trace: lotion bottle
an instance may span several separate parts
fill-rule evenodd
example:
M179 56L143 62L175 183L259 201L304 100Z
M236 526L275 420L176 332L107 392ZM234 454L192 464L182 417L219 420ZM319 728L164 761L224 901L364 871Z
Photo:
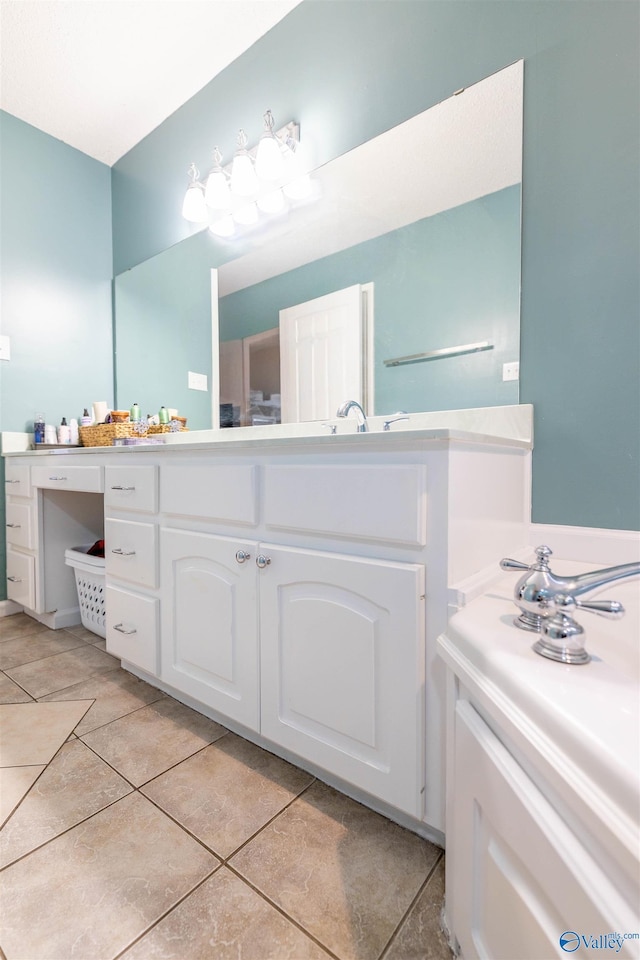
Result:
M69 444L71 441L70 433L70 429L68 425L65 417L63 417L61 423L60 427L58 429L58 444Z

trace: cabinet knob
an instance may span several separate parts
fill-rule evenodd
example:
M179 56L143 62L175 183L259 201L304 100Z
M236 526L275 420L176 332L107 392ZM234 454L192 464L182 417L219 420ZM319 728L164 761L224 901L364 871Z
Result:
M137 630L135 628L131 629L126 629L123 623L115 625L113 629L123 634L128 635L136 634Z
M250 554L241 549L236 552L235 557L236 561L240 564L244 563L246 560L250 559Z
M136 551L125 551L120 548L115 548L110 551L114 554L122 556L134 556Z
M271 558L267 557L263 555L259 555L256 559L256 563L259 568L264 568L271 563Z

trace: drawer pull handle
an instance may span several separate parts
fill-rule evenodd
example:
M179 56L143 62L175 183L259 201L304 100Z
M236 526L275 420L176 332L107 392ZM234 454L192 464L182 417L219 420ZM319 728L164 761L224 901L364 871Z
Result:
M21 525L19 524L12 523L8 523L5 525L9 528L13 528L17 529L21 528Z
M22 578L21 578L11 575L7 577L7 580L14 583L18 583L23 582Z
M112 490L123 491L133 491L135 490L135 486L112 485L111 488Z
M4 480L6 484L14 484L22 482L18 479L8 479L8 478Z
M126 629L122 623L114 625L114 630L126 635L131 635L136 633L138 631L135 629Z
M136 551L125 551L120 548L116 548L111 551L114 554L122 556L134 556Z
M51 481L66 481L68 478L64 476L50 476L49 479Z
M250 554L242 550L238 550L235 555L236 561L240 564L244 563L246 560L250 559Z
M263 555L259 555L256 559L256 563L259 568L264 568L271 563L271 558L267 557Z

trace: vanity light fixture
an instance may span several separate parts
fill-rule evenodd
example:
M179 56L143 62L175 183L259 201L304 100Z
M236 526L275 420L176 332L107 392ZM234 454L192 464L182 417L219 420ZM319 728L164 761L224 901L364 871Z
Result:
M182 208L183 217L191 222L201 224L208 223L211 231L220 237L229 238L236 233L236 225L241 228L252 227L265 218L283 214L289 207L289 201L298 202L309 199L313 192L313 184L300 158L299 126L293 121L274 132L274 117L269 109L264 116L264 130L256 148L248 150L248 140L244 130L240 130L237 140L237 149L231 164L222 167L222 154L216 145L213 152L213 165L205 181L201 181L199 169L192 163L189 169L189 182Z

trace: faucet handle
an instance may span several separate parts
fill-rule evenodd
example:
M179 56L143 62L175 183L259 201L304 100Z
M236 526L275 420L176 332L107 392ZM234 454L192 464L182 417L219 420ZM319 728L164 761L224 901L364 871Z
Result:
M384 421L383 426L383 431L389 431L392 423L396 422L410 419L406 411L398 411L388 419Z
M513 559L505 558L500 561L500 568L506 571L517 570L521 571L540 570L549 571L549 565L548 560L553 552L547 545L542 545L535 548L536 559L535 563L529 565Z

